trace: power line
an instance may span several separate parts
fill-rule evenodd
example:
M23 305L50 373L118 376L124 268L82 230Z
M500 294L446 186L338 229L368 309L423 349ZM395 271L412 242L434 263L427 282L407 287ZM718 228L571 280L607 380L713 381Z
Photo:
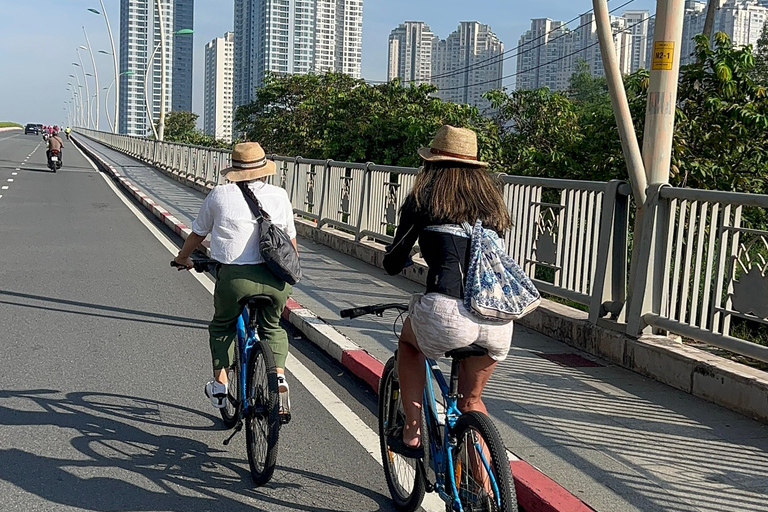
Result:
M553 42L569 34L566 33L561 34L547 41L531 47L526 47L520 52L520 48L539 40L579 19L583 16L592 12L592 10L590 10L544 33L525 44L519 44L515 47L505 51L498 55L471 64L459 69L431 76L431 80L446 78L471 70L489 66L529 52ZM636 1L634 0L629 0L608 12L612 13L621 9ZM588 22L580 25L574 29L574 31L592 24ZM408 80L403 83L417 82L421 80ZM516 50L516 54L508 55L507 54ZM498 62L489 62L494 60Z
M568 54L562 56L545 63L533 67L525 70L519 71L503 77L476 83L453 87L439 89L439 91L446 91L457 90L489 84L515 77L521 74L529 72L565 59L587 50L599 44L599 40L593 43ZM641 24L646 22L655 17L655 15L651 15L641 21L631 25L620 32L625 32Z

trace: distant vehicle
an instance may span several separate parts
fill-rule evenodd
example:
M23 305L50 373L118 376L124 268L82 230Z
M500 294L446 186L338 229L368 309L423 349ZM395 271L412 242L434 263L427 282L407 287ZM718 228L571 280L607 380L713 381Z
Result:
M28 134L33 133L31 134L39 135L41 130L41 125L37 124L27 124L25 128L25 135Z

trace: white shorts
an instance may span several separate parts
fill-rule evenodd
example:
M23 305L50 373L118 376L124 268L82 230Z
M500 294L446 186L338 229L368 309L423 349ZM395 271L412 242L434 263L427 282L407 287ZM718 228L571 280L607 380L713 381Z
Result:
M419 348L428 358L435 359L445 357L445 353L451 350L468 346L474 343L487 349L490 357L497 361L503 361L509 352L513 331L513 322L486 321L468 312L463 304L463 300L437 293L413 295L409 307L409 317Z

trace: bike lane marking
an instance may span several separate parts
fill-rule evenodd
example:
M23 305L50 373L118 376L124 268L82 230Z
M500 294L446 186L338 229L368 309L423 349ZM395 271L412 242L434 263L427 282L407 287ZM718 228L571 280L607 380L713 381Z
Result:
M286 366L288 370L306 389L311 390L314 397L345 430L371 455L378 464L382 466L378 434L372 429L357 415L328 387L296 358L289 352ZM166 249L175 256L180 249L163 233L143 215L139 209L119 190L110 177L100 172L99 173L113 192ZM434 493L427 493L424 498L421 508L427 512L443 512L446 504ZM214 281L205 274L190 271L191 275L199 282L213 295L215 286ZM92 167L98 172L97 168L90 158L85 155L79 147L75 146Z

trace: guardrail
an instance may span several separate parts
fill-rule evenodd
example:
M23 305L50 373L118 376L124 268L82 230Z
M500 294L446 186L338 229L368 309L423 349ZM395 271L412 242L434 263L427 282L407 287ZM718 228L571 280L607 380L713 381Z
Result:
M627 300L629 185L623 181L595 182L500 175L500 186L515 225L506 236L507 251L516 259L543 292L588 306L591 323L607 315L633 335L644 331L673 332L768 362L768 347L731 335L731 318L768 325L768 231L742 226L742 208L768 209L768 196L663 187L656 187L647 204L642 233L635 255L639 258L630 307L624 307ZM354 235L357 240L367 239L389 244L399 219L399 209L411 188L419 169L270 155L279 168L272 182L287 191L296 215L315 222L319 229L328 226ZM220 171L230 166L230 151L163 142L78 128L82 134L143 161L211 188L221 181Z

